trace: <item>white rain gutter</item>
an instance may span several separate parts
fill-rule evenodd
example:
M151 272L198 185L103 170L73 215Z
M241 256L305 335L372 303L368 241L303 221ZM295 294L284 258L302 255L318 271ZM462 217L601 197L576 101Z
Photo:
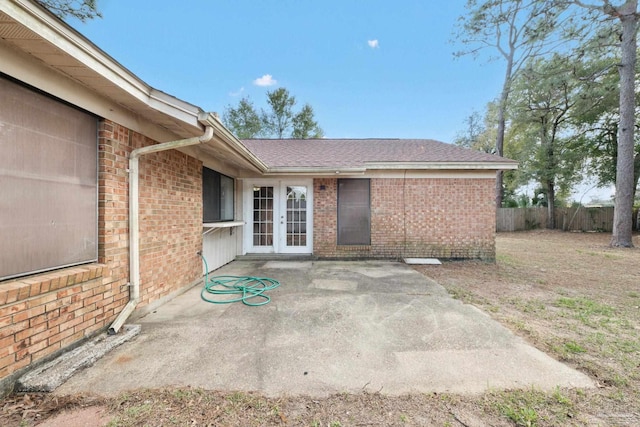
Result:
M336 176L342 174L361 175L368 171L365 167L343 167L339 166L337 167L269 167L263 174L264 176L283 175L292 174L298 176L304 175L321 176Z
M116 334L134 310L139 302L140 296L140 263L139 240L139 158L143 155L205 143L211 140L214 134L214 128L208 123L203 136L167 142L150 146L139 148L132 151L129 157L129 221L130 229L129 236L130 240L129 257L130 269L129 284L130 292L129 301L108 330L109 335Z

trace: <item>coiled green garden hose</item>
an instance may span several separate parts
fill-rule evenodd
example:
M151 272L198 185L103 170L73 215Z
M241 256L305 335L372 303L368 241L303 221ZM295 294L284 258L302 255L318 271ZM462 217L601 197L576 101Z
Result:
M247 276L216 276L209 278L208 273L208 265L204 256L200 253L202 259L205 267L205 279L204 286L201 292L201 298L207 302L217 304L224 304L238 302L242 302L246 305L251 306L260 306L269 303L271 298L263 292L271 290L281 285L276 279ZM258 298L262 300L258 302L250 302L249 299ZM234 295L241 295L237 297L228 297ZM223 298L218 297L223 296Z

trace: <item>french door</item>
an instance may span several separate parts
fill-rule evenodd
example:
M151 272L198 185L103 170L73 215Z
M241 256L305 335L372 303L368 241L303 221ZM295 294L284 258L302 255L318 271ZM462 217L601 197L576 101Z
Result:
M313 193L312 180L270 180L256 179L245 181L244 190L244 196L245 216L247 224L245 231L245 244L246 252L253 253L312 253L312 227L312 203Z

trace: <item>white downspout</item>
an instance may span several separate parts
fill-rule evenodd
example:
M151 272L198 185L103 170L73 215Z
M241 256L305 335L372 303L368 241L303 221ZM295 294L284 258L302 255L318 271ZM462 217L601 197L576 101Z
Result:
M212 126L207 125L203 136L167 142L140 148L134 150L130 153L129 162L129 224L130 228L129 235L129 261L130 267L129 284L130 292L129 301L108 330L109 335L116 334L134 310L139 302L140 292L140 265L139 242L139 159L142 155L200 144L208 142L213 138L214 130Z

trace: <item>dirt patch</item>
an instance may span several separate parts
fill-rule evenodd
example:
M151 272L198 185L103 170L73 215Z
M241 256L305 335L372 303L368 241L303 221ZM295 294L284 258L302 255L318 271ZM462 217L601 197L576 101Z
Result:
M110 399L85 396L22 395L9 397L2 402L0 425L42 425L43 421L57 416L56 421L78 413L65 410L91 408L96 417L104 415L94 408L107 407L107 416L96 419L94 425L107 422L111 426L164 425L217 426L309 426L326 427L379 425L394 426L448 425L453 426L535 426L587 425L640 426L640 249L608 249L609 235L593 233L569 233L538 231L523 233L500 233L497 238L497 262L493 264L478 262L452 262L437 266L419 266L417 270L439 282L455 297L480 308L543 351L591 376L600 386L596 389L558 389L547 394L537 390L491 391L478 396L465 396L446 394L418 394L396 397L385 396L378 393L340 394L323 399L285 396L275 399L244 392L226 393L187 388L131 391ZM640 238L636 236L633 243L640 247Z
M47 427L98 426L105 425L110 419L105 404L107 400L101 397L95 396L80 395L58 396L46 393L28 393L9 396L2 401L0 415L0 426L25 426L40 425Z
M607 425L640 425L640 247L640 236L634 236L634 249L613 249L608 247L610 235L602 233L568 233L549 231L536 231L524 233L499 233L497 239L497 262L493 264L478 262L447 263L440 268L423 267L419 270L443 285L452 295L485 311L538 348L573 367L590 375L599 385L599 390L581 392L579 399L575 399L575 413L588 423Z
M109 423L111 418L108 413L108 409L103 406L93 406L85 408L72 410L63 412L53 417L48 419L38 426L42 427L95 427L104 426Z

